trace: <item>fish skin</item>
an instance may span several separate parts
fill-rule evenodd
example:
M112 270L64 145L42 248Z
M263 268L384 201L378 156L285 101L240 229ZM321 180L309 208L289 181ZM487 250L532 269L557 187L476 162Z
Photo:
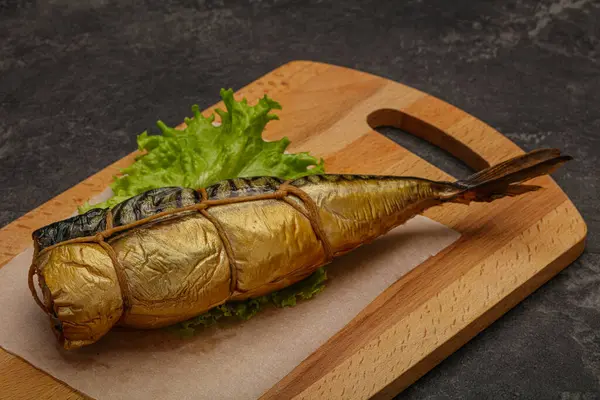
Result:
M38 229L32 233L32 237L35 244L40 250L47 247L75 238L80 237L92 236L106 229L106 216L107 210L103 209L92 209L84 214L75 216L64 220L58 221Z
M126 230L106 239L113 249L120 268L124 270L131 299L129 309L115 307L118 301L112 289L110 301L97 301L103 297L90 285L85 296L79 288L71 285L74 272L82 276L76 281L92 281L101 277L106 291L106 280L112 280L113 287L120 287L113 265L98 261L103 250L94 245L95 256L87 266L85 259L76 259L80 269L64 268L68 263L67 257L90 248L88 243L69 243L49 249L38 261L39 274L46 305L51 303L57 334L65 348L72 349L91 344L108 332L114 324L139 329L151 329L167 326L191 318L227 301L236 301L260 296L286 287L307 277L318 268L330 262L323 242L312 227L307 205L290 192L286 199L297 204L297 208L279 199L265 199L210 206L206 211L214 223L199 212L176 214L167 219ZM436 183L420 179L378 176L326 174L301 178L285 183L304 191L317 206L321 225L335 257L377 237L406 219L406 210L436 195L431 189ZM122 226L157 213L199 203L203 200L198 190L172 187L152 190L130 199L112 208L114 227ZM272 177L230 179L205 188L207 200L214 201L269 194L280 191L285 181ZM62 241L99 233L106 227L96 224L60 235ZM96 209L62 223L76 226L91 220L92 215L105 215L106 210ZM34 239L44 238L56 230L47 226L35 232ZM37 244L41 247L59 243L46 240ZM59 306L55 301L55 293L60 293L62 301ZM213 223L218 224L226 237L220 236ZM88 326L89 336L82 335L82 326ZM231 254L227 254L225 242L230 244Z
M209 186L205 189L209 200L220 200L229 198L249 196L272 193L277 191L284 182L284 180L274 177L253 177L251 178L237 178L225 180L213 185Z
M185 188L164 188L139 195L112 209L114 223L135 222L114 236L98 235L104 228L100 216L109 216L108 210L92 210L85 214L41 228L33 234L37 250L32 265L38 278L52 326L63 347L70 349L92 344L117 325L148 329L169 325L200 314L224 302L258 296L286 287L304 278L333 259L371 241L429 208L447 202L467 204L473 201L490 202L506 196L516 196L539 190L541 186L520 184L529 179L550 173L572 157L561 155L557 149L540 149L497 164L458 182L438 182L419 178L339 174L311 175L288 182L268 177L230 179L200 190ZM155 221L139 221L149 214L178 209L186 205L192 206ZM94 234L91 243L81 243ZM63 242L84 237L79 242ZM52 242L64 245L47 247Z

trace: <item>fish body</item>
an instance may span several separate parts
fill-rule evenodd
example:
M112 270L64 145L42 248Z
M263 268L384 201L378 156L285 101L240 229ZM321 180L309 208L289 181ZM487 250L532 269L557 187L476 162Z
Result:
M223 181L204 189L176 188L155 189L132 198L108 210L94 209L85 214L41 228L33 234L36 250L29 279L36 273L44 298L39 303L49 314L56 334L64 347L70 349L94 343L116 325L141 329L159 328L189 319L225 302L257 297L286 287L305 278L333 259L377 238L428 208L447 202L491 201L500 197L528 192L538 188L516 184L523 180L507 178L527 168L533 168L525 178L544 174L564 161L555 151L550 154L529 156L524 164L512 160L512 169L504 170L499 166L487 176L482 172L463 182L438 182L420 178L385 176L347 175L313 175L287 182L273 177L239 178Z

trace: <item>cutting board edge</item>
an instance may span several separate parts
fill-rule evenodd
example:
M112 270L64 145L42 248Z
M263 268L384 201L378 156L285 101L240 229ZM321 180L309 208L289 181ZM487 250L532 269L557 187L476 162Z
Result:
M0 230L1 231L9 230L9 228L17 225L23 219L31 218L40 209L52 202L60 202L62 197L68 196L69 191L76 187L81 185L91 179L102 180L107 179L103 176L108 174L108 170L116 170L116 166L124 162L122 161L131 157L137 152L133 152L123 159L119 160L74 186L62 192L47 202L22 216L22 217L8 224ZM291 61L264 75L260 78L257 81L270 76L285 67L296 67L301 70L310 67L313 63L325 68L338 68L353 72L358 72L358 73L385 80L398 85L404 85L386 78L367 73L368 72L359 71L346 67L323 63L317 63L306 60ZM512 143L514 146L518 148L514 143L482 121L446 102L445 101L413 88L409 89L423 93L427 97L450 107L454 107L462 113L471 118L480 122L496 133ZM581 215L579 215L581 224L585 227L581 246L584 246L587 233L587 226ZM572 202L565 194L566 198L578 214L579 212ZM219 103L216 104L206 110L214 109ZM245 88L241 88L238 92L243 92ZM560 186L555 182L552 183L560 188ZM5 263L0 260L0 265ZM255 81L248 86L254 85ZM27 247L25 246L21 251ZM584 247L580 249L583 251ZM567 251L569 253L572 249Z
M370 399L377 400L390 399L401 393L411 385L416 382L449 357L505 315L562 271L566 269L582 255L585 250L586 236L584 235L578 242L552 263L528 281L514 290L511 294L506 296L503 300L510 299L510 302L499 303L480 316L465 328L461 330L414 366L409 372L409 376L400 376L394 381L388 384Z
M456 337L464 339L456 343L456 347L448 347L447 350L437 348L434 352L428 354L415 365L409 368L392 382L385 385L372 395L376 397L380 391L384 399L389 387L402 390L416 381L460 347L465 344L536 290L579 257L585 249L585 245L587 234L587 226L572 201L565 196L565 200L560 203L544 216L540 221L548 217L554 212L562 214L573 213L569 225L577 233L575 242L559 256L544 266L533 276L516 287L509 293L505 294L497 304L492 307L494 311L488 314L489 309L485 312L473 318L472 322L455 332L454 336L446 341L452 341ZM330 377L341 375L335 369L343 365L356 354L371 347L385 335L387 331L380 331L379 335L372 337L361 346L353 351L352 355L341 359L332 364L332 368L322 371L324 376L310 384L299 387L286 383L280 386L281 382L262 395L261 400L268 400L282 398L312 398L315 391L335 391ZM408 281L412 275L419 274L428 263L427 261L401 278L397 283ZM355 363L345 365L356 373L365 372ZM478 270L477 264L469 267L468 272ZM463 277L457 276L453 281L448 282L448 287ZM474 332L469 332L474 325L482 325ZM423 348L423 344L417 341L416 346ZM531 226L521 232L523 234L533 227ZM356 398L364 399L372 397L357 396ZM429 365L423 370L419 370L424 365ZM372 304L379 301L383 293ZM455 243L445 250L451 250ZM339 398L332 395L327 398ZM406 290L410 291L410 283ZM297 372L293 371L290 375Z

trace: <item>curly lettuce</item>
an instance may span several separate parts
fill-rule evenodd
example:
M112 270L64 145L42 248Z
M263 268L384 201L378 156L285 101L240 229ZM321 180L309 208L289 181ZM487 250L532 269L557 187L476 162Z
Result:
M220 91L226 110L216 109L221 124L215 124L215 114L205 117L201 114L197 105L192 106L193 118L185 118L186 127L182 131L169 127L161 121L156 122L162 135L149 135L145 131L137 137L138 148L143 154L130 166L121 171L121 176L115 177L110 186L114 195L102 204L85 204L78 209L82 213L94 208L108 208L148 190L169 186L176 186L196 188L205 187L223 180L237 177L274 176L284 179L293 179L307 175L324 173L324 162L305 152L290 154L285 152L291 141L285 137L276 141L267 142L261 138L267 122L278 119L277 115L269 113L273 110L281 110L281 105L265 95L255 106L248 105L246 99L235 101L232 89ZM221 319L230 317L248 320L269 304L278 307L293 307L299 299L310 299L325 288L326 273L322 267L304 280L282 290L257 298L239 302L230 302L214 308L203 314L170 328L184 335L193 334L196 329L212 325Z
M195 334L197 330L211 326L215 324L220 320L224 318L231 318L241 320L248 320L266 307L272 305L279 308L292 307L296 305L298 300L305 300L310 299L325 289L325 282L327 278L326 272L324 268L319 268L307 278L288 287L254 299L243 301L225 303L210 310L205 313L191 319L178 324L169 329L183 336L191 336Z
M223 180L239 177L274 176L285 179L292 179L311 174L319 174L324 172L323 160L318 160L306 152L291 154L284 153L291 141L286 137L272 142L263 141L262 134L269 121L278 119L277 115L269 113L273 110L281 110L280 104L265 95L256 105L250 106L245 99L238 101L234 100L233 90L221 90L220 94L227 110L216 109L222 123L215 124L215 114L204 118L197 105L192 106L193 118L185 118L186 128L182 130L169 127L162 121L157 122L162 135L149 135L146 131L137 137L138 148L143 154L130 166L121 171L122 175L115 178L110 186L114 195L105 202L92 205L87 203L79 208L80 213L93 208L104 208L111 207L131 197L152 189L169 186L178 186L196 188L205 187Z

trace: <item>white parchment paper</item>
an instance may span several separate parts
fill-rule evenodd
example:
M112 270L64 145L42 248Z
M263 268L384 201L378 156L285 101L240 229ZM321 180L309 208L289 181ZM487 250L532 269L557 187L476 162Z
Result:
M0 332L0 346L87 395L99 399L255 399L275 384L343 327L382 292L405 274L458 239L458 233L428 218L419 216L370 244L340 258L328 267L327 288L312 300L300 302L296 307L283 309L270 308L248 321L223 324L203 330L192 338L184 339L164 331L113 331L96 344L76 351L67 352L58 346L46 316L33 301L27 286L27 274L33 251L28 249L0 269L0 318L2 325ZM100 199L111 193L104 192Z

